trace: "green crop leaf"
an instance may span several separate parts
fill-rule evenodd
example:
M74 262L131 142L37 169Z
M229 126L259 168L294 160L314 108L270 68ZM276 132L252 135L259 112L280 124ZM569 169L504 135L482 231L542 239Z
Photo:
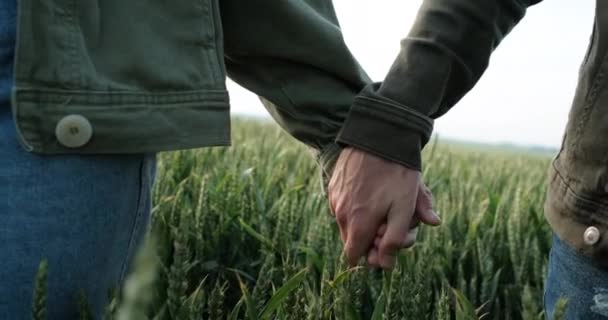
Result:
M374 310L372 315L371 320L382 320L385 311L386 303L386 297L384 293L382 293L378 298L375 304Z
M246 314L248 319L251 320L255 320L259 319L255 316L255 305L252 300L251 296L248 289L246 285L241 279L239 275L237 273L237 277L241 291L242 295L242 300L244 300L246 308Z
M465 320L478 319L475 307L473 305L466 297L463 293L455 289L451 289L456 299L456 320Z
M295 290L305 278L308 271L308 269L303 269L296 274L285 283L281 288L276 291L268 303L264 308L260 314L259 319L270 319L271 314L275 311L291 292Z
M240 225L244 231L245 231L253 237L258 240L263 244L271 248L275 247L274 246L271 240L265 237L256 231L250 226L241 218L238 219Z

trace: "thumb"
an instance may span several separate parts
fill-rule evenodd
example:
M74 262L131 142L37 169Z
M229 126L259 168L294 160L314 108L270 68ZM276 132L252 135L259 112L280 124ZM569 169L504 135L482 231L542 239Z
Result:
M416 213L416 217L423 223L427 225L434 226L438 226L442 224L442 220L436 212L432 210L425 210L421 211L417 210Z
M433 226L437 226L442 223L441 219L437 213L433 209L433 198L432 194L426 185L421 182L417 198L416 205L416 216L422 223Z

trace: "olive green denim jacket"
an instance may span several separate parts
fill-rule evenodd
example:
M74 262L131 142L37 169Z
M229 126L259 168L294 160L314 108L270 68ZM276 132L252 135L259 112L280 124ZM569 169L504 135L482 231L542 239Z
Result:
M273 117L292 135L323 154L322 159L334 159L339 149L335 140L356 94L371 81L347 49L331 2L326 0L296 0L282 1L260 0L179 0L175 1L71 0L18 0L18 26L13 97L13 112L23 147L33 152L46 154L69 153L141 153L230 144L229 98L225 85L226 75L259 95Z
M432 120L445 113L475 85L487 67L492 52L515 25L523 18L527 8L540 0L425 0L422 5L415 24L407 38L402 41L401 51L384 81L367 86L356 99L337 140L342 143L354 145L413 168L420 168L420 150L426 143L432 128ZM545 215L554 232L563 240L581 252L591 257L601 267L608 268L608 36L608 1L597 0L594 29L588 51L580 69L578 85L561 149L551 165L545 211Z

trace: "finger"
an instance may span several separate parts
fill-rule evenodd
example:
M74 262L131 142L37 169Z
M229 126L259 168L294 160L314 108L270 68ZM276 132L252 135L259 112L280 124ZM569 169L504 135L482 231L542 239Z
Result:
M416 228L411 228L408 232L406 237L401 247L402 248L408 248L412 247L415 243L417 238L418 230L420 229ZM374 240L374 247L369 251L371 252L367 255L369 256L370 255L373 250L377 256L377 251L381 244L382 238L383 237L377 236Z
M442 221L439 216L435 211L431 210L428 210L424 211L417 211L416 217L417 216L420 220L420 221L427 225L434 226L438 226L442 224Z
M410 225L410 230L417 228L420 224L420 221L416 215L412 218L412 221ZM382 237L385 234L387 226L387 224L385 223L383 224L382 224L378 230L377 234L377 238L378 236Z
M374 240L374 246L375 248L379 248L380 244L381 244L382 238L381 236L377 236Z
M383 236L386 231L387 227L387 224L385 223L383 223L378 229L377 235L379 236Z
M377 248L372 248L368 256L367 261L370 266L378 267L379 266L378 252Z
M400 250L411 248L415 245L417 237L418 229L412 229L408 231L408 233L399 250L395 251L392 255L385 256L379 259L377 252L372 260L376 266L380 266L384 269L388 270L394 268L396 261L396 257Z
M386 270L394 268L396 261L396 257L399 251L397 251L392 255L384 257L383 260L380 260L377 248L377 244L370 252L370 254L368 257L368 263L373 266L379 266ZM404 241L403 241L401 249L405 249L413 247L415 245L417 237L418 229L414 227L414 229L409 230L407 235Z
M414 194L411 200L403 199L394 203L387 217L387 221L388 223L386 232L383 237L379 249L380 262L383 267L387 267L390 265L391 257L395 256L398 250L400 250L405 242L414 212L414 207L415 205L413 200L417 197Z
M369 214L365 215L358 215L352 217L347 230L347 238L345 246L345 253L349 266L355 266L360 258L368 252L373 243L375 236L381 222L370 219L375 215Z
M416 205L416 217L422 222L428 225L437 226L441 224L441 220L437 213L433 209L434 206L432 193L430 191L423 182L421 183L417 198Z
M417 239L418 229L419 228L410 229L402 245L402 248L409 248L415 245Z
M417 216L415 214L410 225L410 230L417 228L420 224L420 220ZM378 230L377 235L377 236L381 237L385 234L387 226L387 224L385 223L383 223Z

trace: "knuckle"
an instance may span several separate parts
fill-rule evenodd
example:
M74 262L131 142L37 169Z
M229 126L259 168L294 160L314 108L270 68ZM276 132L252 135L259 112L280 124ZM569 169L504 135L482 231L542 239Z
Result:
M382 245L385 252L393 252L401 248L403 243L404 243L404 239L400 239L393 237L389 238L387 238L383 243Z

